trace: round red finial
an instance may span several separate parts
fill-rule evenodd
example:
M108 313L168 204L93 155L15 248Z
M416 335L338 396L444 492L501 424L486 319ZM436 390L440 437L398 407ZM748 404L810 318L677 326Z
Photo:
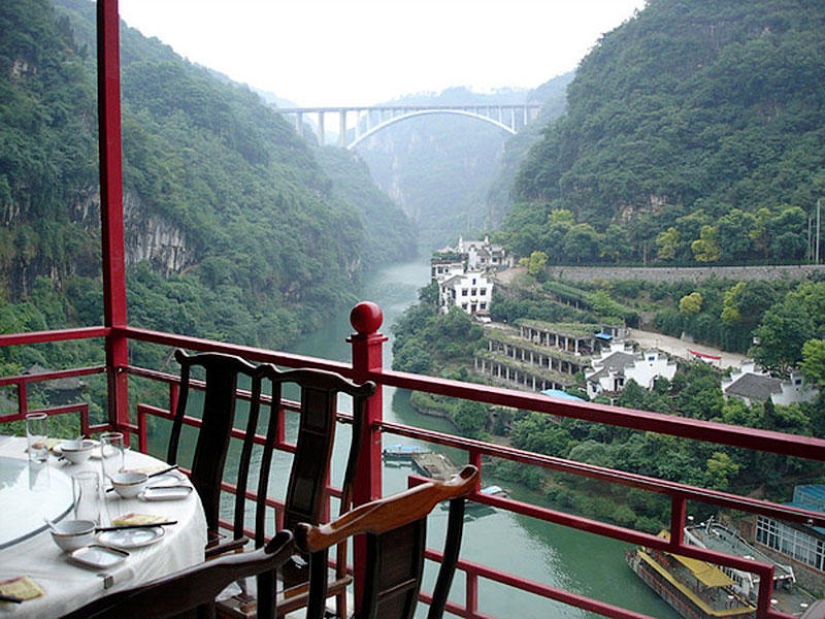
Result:
M365 301L357 304L351 312L350 317L351 324L359 334L364 335L377 332L383 321L383 313L379 306L373 302Z

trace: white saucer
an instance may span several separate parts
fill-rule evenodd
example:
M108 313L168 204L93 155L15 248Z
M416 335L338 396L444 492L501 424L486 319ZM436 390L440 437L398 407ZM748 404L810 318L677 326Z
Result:
M121 549L128 549L139 548L153 544L161 540L165 534L165 527L160 527L144 528L124 529L115 531L108 531L101 533L98 537L98 542L106 546Z
M70 560L79 564L97 569L102 569L107 568L122 562L129 556L129 553L123 550L96 545L92 545L87 547L79 548L68 555Z
M146 501L158 501L179 500L187 498L191 494L193 490L192 486L182 485L175 485L171 486L161 486L157 487L151 486L144 489L139 497Z

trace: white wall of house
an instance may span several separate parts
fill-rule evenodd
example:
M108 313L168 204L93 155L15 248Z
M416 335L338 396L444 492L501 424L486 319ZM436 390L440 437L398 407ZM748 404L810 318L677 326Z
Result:
M492 298L493 284L481 272L469 272L456 275L440 283L441 312L446 314L452 306L456 306L471 315L482 313L488 313Z
M677 366L662 353L656 350L650 350L643 353L634 353L622 343L614 343L609 350L602 351L601 357L592 360L592 369L586 372L587 389L588 395L591 399L604 392L616 393L622 391L627 382L632 380L648 390L653 389L655 378L662 377L672 380L676 374ZM622 361L619 367L612 367L611 357L620 357Z

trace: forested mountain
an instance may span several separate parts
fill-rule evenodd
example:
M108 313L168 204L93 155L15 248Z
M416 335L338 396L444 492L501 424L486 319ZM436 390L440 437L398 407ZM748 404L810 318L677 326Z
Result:
M313 150L296 135L290 124L246 88L230 85L175 55L170 48L122 24L123 153L130 322L134 325L255 345L279 346L322 321L331 305L355 300L352 293L365 260L390 260L406 257L413 242L409 224L394 204L376 190L363 166L350 165L346 187L324 171ZM94 51L94 2L82 0L26 0L8 0L0 6L0 232L0 304L34 301L40 314L32 322L41 328L101 322L99 216ZM6 322L27 322L18 313Z
M825 3L800 0L650 0L644 10L602 39L581 64L568 90L568 114L551 124L522 167L516 185L516 204L504 226L503 240L521 256L543 250L553 262L641 261L688 262L794 261L806 259L810 253L808 221L825 186Z

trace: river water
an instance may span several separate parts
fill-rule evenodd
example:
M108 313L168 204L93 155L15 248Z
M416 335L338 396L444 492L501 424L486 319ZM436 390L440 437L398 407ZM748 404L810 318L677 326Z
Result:
M488 508L467 517L462 554L464 559L497 568L530 580L559 587L661 619L680 619L678 615L634 575L623 560L628 544ZM391 339L384 346L384 367L391 365L392 324L405 309L418 301L418 290L429 282L429 264L420 261L388 266L365 277L360 299L376 302L385 314L381 331ZM589 619L597 615L518 592L483 580L480 586L479 605L483 613L503 619ZM322 331L307 337L292 347L292 352L341 361L350 361L350 348L345 339L353 333L347 308L331 318ZM388 387L384 392L384 418L419 427L452 432L448 422L419 414L410 407L406 395ZM405 488L411 467L386 467L383 473L383 491L389 493ZM542 498L508 482L499 482L508 488L514 498L546 505ZM436 509L430 518L431 536L442 535L447 514ZM459 573L453 585L454 599L463 601L463 580ZM495 479L485 479L486 484L497 483ZM460 455L453 459L461 463Z

